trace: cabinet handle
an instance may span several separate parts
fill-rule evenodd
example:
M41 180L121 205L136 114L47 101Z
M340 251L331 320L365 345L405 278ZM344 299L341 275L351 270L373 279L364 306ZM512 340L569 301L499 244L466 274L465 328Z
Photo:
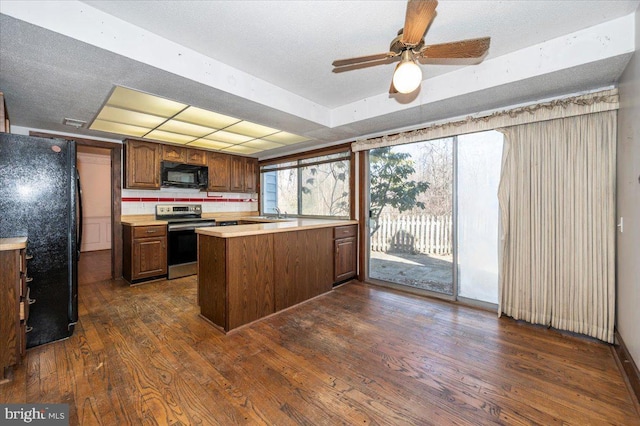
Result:
M29 254L26 254L25 257L26 260L30 260L33 259L33 255Z
M28 300L28 304L31 305L35 303L36 301L36 299L33 299L29 298Z
M33 278L31 277L26 277L25 280L25 282L29 283L33 281Z
M25 331L25 333L28 333L32 331L33 329L33 327L31 326L26 326Z

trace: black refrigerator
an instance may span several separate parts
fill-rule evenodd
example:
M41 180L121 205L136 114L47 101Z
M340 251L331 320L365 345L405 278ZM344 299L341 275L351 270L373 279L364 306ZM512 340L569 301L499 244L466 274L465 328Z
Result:
M73 329L78 319L77 298L77 264L79 256L81 232L81 194L76 166L76 142L56 139L47 139L0 133L0 238L13 237L27 237L27 284L30 289L31 304L28 318L26 339L27 347L32 347L68 337L73 333Z

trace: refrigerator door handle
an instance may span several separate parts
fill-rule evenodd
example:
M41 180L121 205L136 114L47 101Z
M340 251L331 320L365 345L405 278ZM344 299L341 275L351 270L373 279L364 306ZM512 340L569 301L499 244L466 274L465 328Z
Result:
M82 196L82 192L79 174L77 170L76 171L77 197L78 197L78 213L77 224L78 228L77 235L77 246L76 244L77 257L78 261L80 258L81 248L83 233L83 215Z

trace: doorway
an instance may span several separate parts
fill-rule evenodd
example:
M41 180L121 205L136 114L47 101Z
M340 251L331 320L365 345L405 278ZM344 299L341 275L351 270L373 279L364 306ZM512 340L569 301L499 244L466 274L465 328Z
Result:
M454 295L453 230L453 139L442 139L374 149L369 152L370 172L369 200L370 226L369 278L449 296Z
M495 306L498 298L498 246L499 212L497 196L500 175L503 135L496 131L478 133L373 149L362 157L368 164L368 192L364 210L370 214L364 228L366 257L364 278L375 283L452 300L462 300L474 304Z

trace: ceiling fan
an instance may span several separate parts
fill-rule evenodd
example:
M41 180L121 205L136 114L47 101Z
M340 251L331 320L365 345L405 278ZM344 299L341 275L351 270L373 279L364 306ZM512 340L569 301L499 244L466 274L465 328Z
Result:
M332 64L334 67L333 72L337 73L400 61L395 69L389 93L411 93L420 85L422 78L421 70L416 61L423 63L435 60L441 64L460 63L461 60L470 59L479 59L476 63L480 62L490 47L490 38L486 37L432 45L425 45L424 36L427 29L436 15L437 0L408 0L404 27L391 42L389 52L346 59L335 60Z

